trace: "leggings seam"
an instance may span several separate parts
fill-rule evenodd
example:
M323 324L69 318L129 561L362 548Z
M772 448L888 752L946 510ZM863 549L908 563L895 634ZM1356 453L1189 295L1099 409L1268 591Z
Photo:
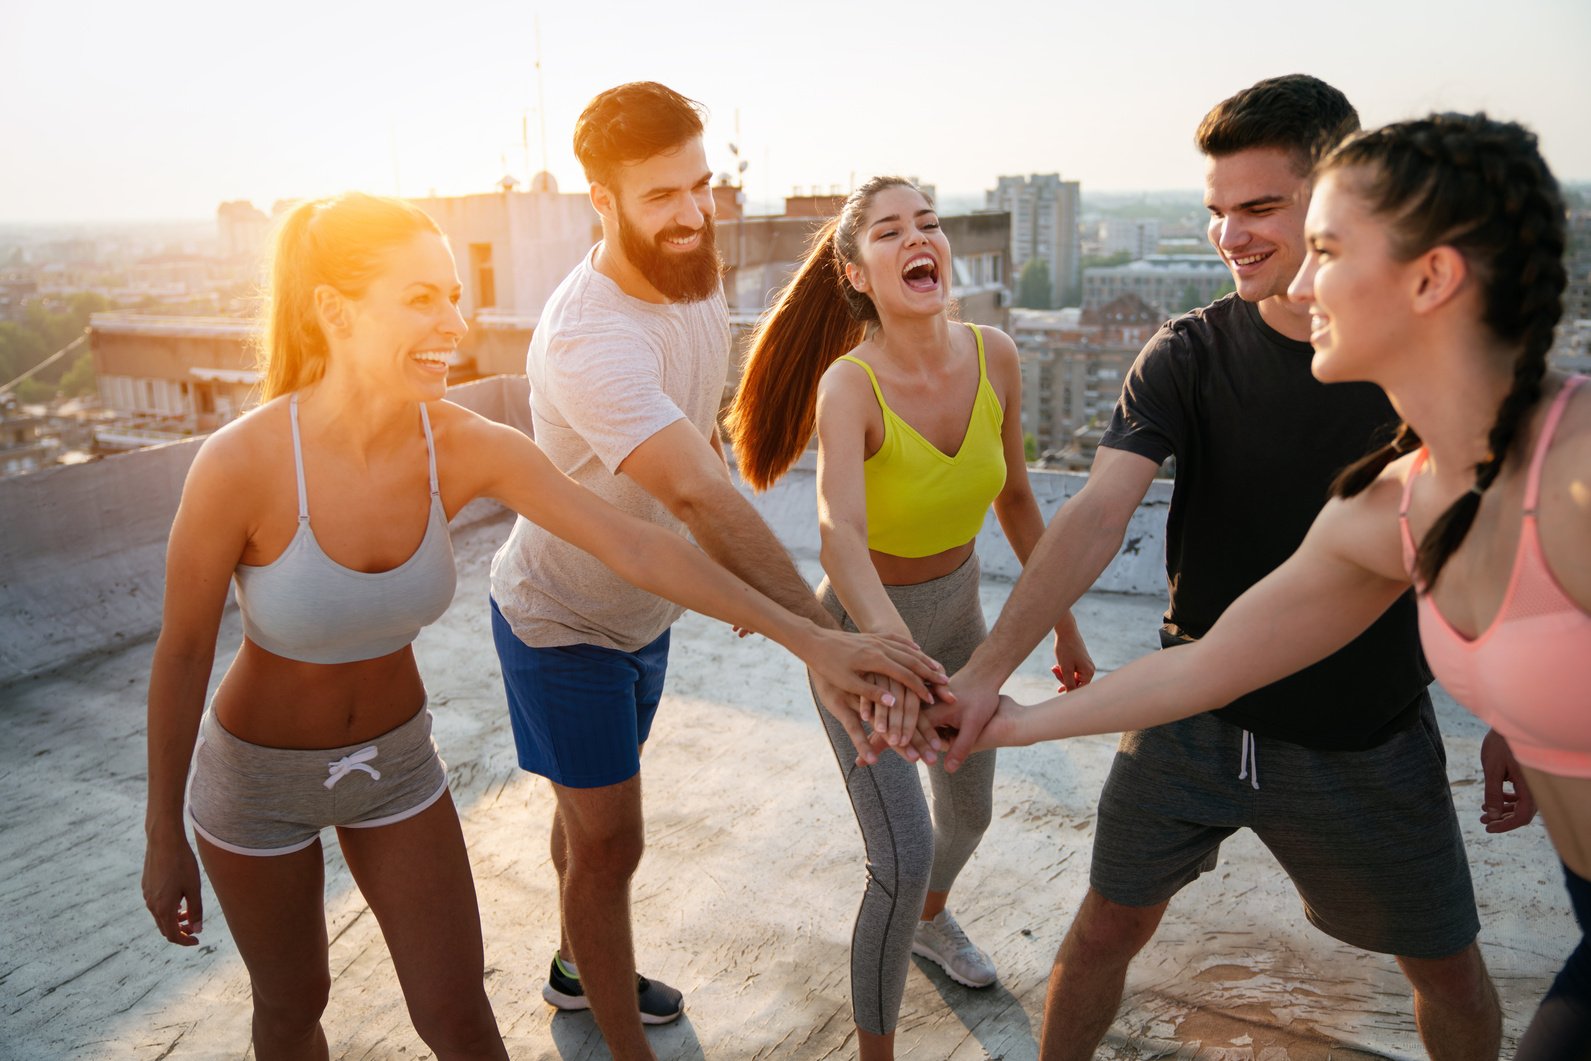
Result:
M890 917L885 924L892 923L899 903L900 895L900 852L891 820L886 811L885 822L889 837L893 878L891 885ZM879 1016L878 1025L883 1030L886 1024L882 1007L883 1000L884 960L883 948L880 948L874 982L880 986L878 993ZM885 803L875 778L869 770L868 779L881 806Z
M893 877L890 890L889 917L885 919L886 931L898 906L900 889L899 869L900 853L889 814L881 814L889 839ZM885 948L880 947L873 982L876 986L877 1026L884 1031L879 1034L889 1034L883 1012L883 995ZM853 923L852 948L853 961L858 949L856 945L857 934L865 904L865 891L863 902L859 904L856 918ZM879 806L883 809L886 805L874 774L868 771L866 780L872 787ZM854 814L860 823L861 816L856 805L856 797L851 791L851 786L847 783L846 788ZM854 774L863 768L852 766L850 773ZM864 851L866 847L866 835L864 831ZM847 782L850 775L844 775ZM853 995L854 991L854 974L853 970Z

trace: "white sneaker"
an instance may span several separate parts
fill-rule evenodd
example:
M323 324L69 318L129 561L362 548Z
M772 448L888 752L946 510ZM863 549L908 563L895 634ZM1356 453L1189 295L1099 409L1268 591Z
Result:
M952 979L966 986L976 988L986 987L995 982L997 975L995 967L986 953L973 944L948 910L943 910L931 921L919 920L914 931L912 953L929 959L939 964Z

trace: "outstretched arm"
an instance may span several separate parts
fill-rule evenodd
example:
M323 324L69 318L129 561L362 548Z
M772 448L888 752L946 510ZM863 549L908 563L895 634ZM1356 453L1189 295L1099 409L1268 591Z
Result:
M652 435L625 458L618 470L630 476L690 528L692 535L708 555L787 610L824 629L837 630L836 622L821 605L768 525L733 484L723 464L689 422L680 419ZM893 692L883 688L841 700L839 692L855 693L853 686L840 682L840 672L828 655L796 653L812 670L821 701L854 739L861 733L862 710L852 710L851 703L894 705L899 701ZM897 682L916 696L928 697L927 682L942 682L943 670L921 653L909 681L903 681L899 668L876 673Z
M469 413L458 421L457 445L472 458L454 466L473 470L472 494L491 495L558 536L590 552L620 576L636 586L733 625L764 634L810 664L828 685L851 697L888 697L864 675L879 673L927 695L925 680L944 681L942 670L912 645L881 638L859 638L838 632L807 589L796 598L807 615L792 614L677 535L620 512L558 471L529 437ZM736 500L745 505L707 441L690 430L710 470ZM804 587L787 556L777 549L795 582ZM828 620L826 629L808 617L813 610ZM726 535L712 538L722 547Z
M1205 637L1191 644L1144 657L1091 686L1027 708L1005 699L980 738L979 745L1026 745L1040 740L1145 728L1211 710L1322 659L1367 629L1409 586L1399 560L1389 560L1386 527L1378 525L1373 491L1351 501L1331 501L1296 554L1233 603ZM1396 557L1396 519L1391 522L1391 557Z
M1076 601L1088 590L1118 552L1129 522L1159 468L1153 461L1129 451L1101 448L1084 487L1061 507L1034 547L991 633L951 681L957 703L932 710L933 722L960 730L946 755L946 769L955 770L972 750L983 724L994 712L1000 686L1050 629L1055 629Z
M708 555L784 608L820 626L835 628L834 620L821 607L795 567L793 560L749 502L733 485L722 458L715 454L711 444L686 420L677 420L640 444L619 466L619 472L632 478L690 528L693 537Z
M1028 475L1020 416L1010 411L1003 419L1002 440L1007 476L1004 487L993 503L994 511L1017 558L1026 570L1045 527ZM1068 604L1053 624L1056 661L1053 671L1064 690L1072 690L1091 681L1095 668ZM1003 410L1020 410L1022 406L1020 362L1014 342L1003 332L986 328L989 374L1000 395Z
M848 363L835 363L820 381L816 410L818 440L817 493L822 565L841 604L859 630L911 639L911 634L884 588L869 552L864 471L867 425L878 407L862 369ZM912 736L929 745L924 756L932 763L941 744L926 723L919 727L920 698L913 691L894 689L896 704L871 716L864 706L861 718L874 724L871 739L874 752L892 746L913 760L918 756Z

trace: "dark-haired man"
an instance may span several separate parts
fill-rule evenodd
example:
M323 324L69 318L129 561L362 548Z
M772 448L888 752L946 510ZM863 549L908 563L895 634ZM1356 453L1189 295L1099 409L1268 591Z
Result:
M1056 957L1046 1002L1042 1058L1090 1058L1119 1009L1129 962L1153 935L1173 894L1215 865L1220 842L1241 827L1254 830L1290 874L1316 927L1352 945L1395 956L1414 987L1415 1020L1434 1058L1496 1058L1500 1041L1499 1003L1474 941L1478 927L1469 871L1451 799L1410 597L1403 598L1355 642L1325 661L1215 712L1124 736L1100 800L1089 889ZM1286 296L1305 255L1304 224L1314 162L1359 122L1343 94L1314 78L1296 75L1265 80L1215 106L1195 137L1205 157L1209 237L1232 273L1237 293L1167 322L1144 348L1129 375L1085 487L1056 513L988 640L954 678L961 731L946 759L953 770L987 717L1000 684L1108 565L1161 463L1175 456L1176 479L1166 532L1170 603L1160 637L1166 648L1201 637L1233 600L1295 551L1322 505L1335 472L1367 452L1396 418L1379 389L1365 383L1323 387L1312 378L1309 313Z
M601 218L603 239L560 285L543 310L527 358L535 438L559 469L626 512L692 536L714 559L797 615L829 628L835 627L777 540L729 479L715 422L727 375L730 339L713 231L713 203L699 106L662 85L640 81L605 91L591 101L576 124L575 149L590 181L590 199ZM561 939L543 996L561 1010L590 1008L613 1055L622 1061L653 1058L642 1024L674 1021L683 1009L680 991L636 975L628 890L644 846L638 759L662 693L670 626L683 609L624 583L593 558L522 518L491 565L492 620L521 766L550 779L557 799L550 843L560 885ZM866 743L859 719L821 674L836 678L832 661L812 660L825 701L861 747ZM877 642L896 666L934 677L933 664L913 649ZM894 676L918 686L906 669Z

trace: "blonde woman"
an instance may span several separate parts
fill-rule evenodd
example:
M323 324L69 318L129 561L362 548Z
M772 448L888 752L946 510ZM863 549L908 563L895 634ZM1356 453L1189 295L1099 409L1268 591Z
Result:
M319 1021L330 990L320 831L334 825L349 868L382 928L417 1032L440 1058L506 1057L484 988L482 936L469 866L410 643L452 600L456 575L446 521L475 496L492 496L601 558L635 584L738 625L762 630L854 694L889 699L860 674L881 673L926 696L919 675L943 676L921 653L896 641L852 639L791 616L678 538L618 513L557 471L526 436L444 401L448 355L465 333L455 261L435 222L403 201L354 194L302 204L283 223L275 247L263 376L265 404L207 439L190 469L170 538L163 622L149 689L149 787L143 892L160 932L175 944L192 946L203 926L199 870L184 827L184 783L194 765L187 803L201 858L251 978L254 1052L258 1058L326 1058L329 1047ZM224 600L235 581L244 640L206 711L204 702Z

